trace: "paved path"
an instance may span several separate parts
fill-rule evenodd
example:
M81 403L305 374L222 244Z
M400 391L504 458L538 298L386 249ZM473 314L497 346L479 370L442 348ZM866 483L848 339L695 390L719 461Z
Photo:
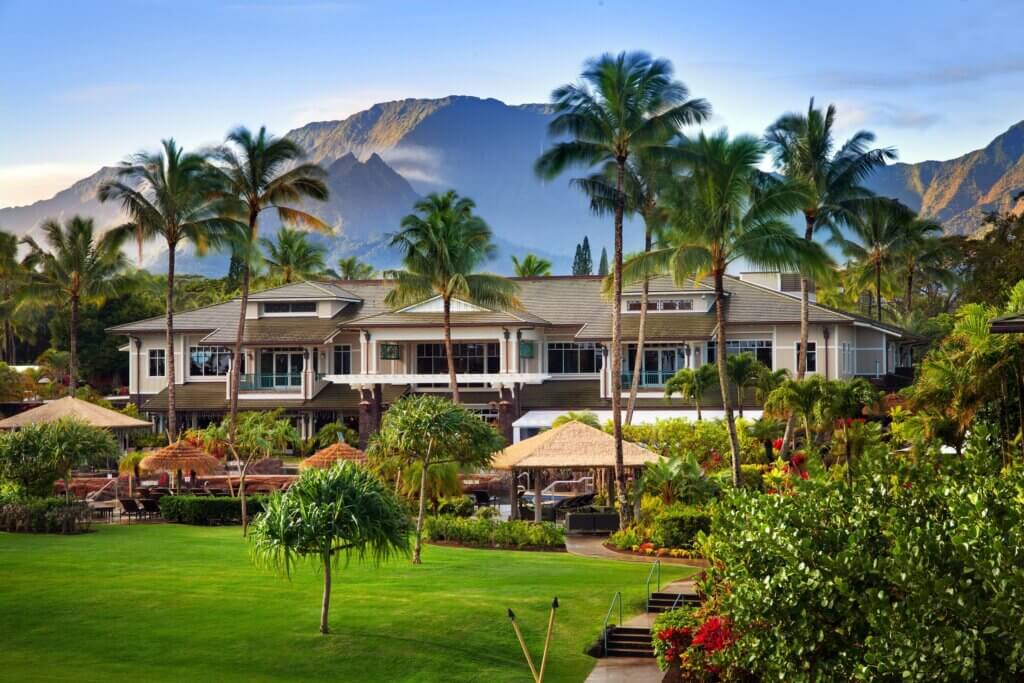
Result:
M641 563L652 563L656 560L660 560L663 565L676 565L702 568L708 565L702 560L666 557L659 557L618 552L606 548L603 544L608 538L604 536L576 535L566 535L566 550L571 554L599 559L614 560Z

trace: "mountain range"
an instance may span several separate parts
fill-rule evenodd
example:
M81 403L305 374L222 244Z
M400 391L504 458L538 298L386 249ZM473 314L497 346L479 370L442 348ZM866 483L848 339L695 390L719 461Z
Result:
M339 256L356 255L381 267L396 265L398 256L386 246L387 237L423 194L453 188L476 201L478 211L493 227L500 254L491 268L499 272L510 272L510 257L531 251L554 260L556 272L568 272L575 245L587 234L596 251L612 242L610 221L593 216L584 197L570 185L570 175L548 182L540 181L531 170L536 157L551 143L546 130L552 114L546 105L508 105L494 99L453 96L439 99L409 99L377 104L342 120L309 123L286 134L305 148L309 160L321 163L328 172L329 200L312 208L337 230L336 236L315 237L329 248L332 262ZM893 164L878 171L867 183L877 193L898 198L922 214L942 221L948 232L970 234L979 228L985 211L1022 208L1014 198L1024 187L1024 124L1016 124L984 148L951 160ZM123 220L116 205L96 202L96 187L116 173L115 167L105 167L48 199L25 206L0 209L0 226L17 234L30 234L46 218L63 219L77 213L92 216L100 226L111 226ZM221 275L225 262L222 255L200 259L185 254L181 270ZM147 247L147 264L158 270L161 262L159 244ZM260 231L269 234L278 227L269 212Z

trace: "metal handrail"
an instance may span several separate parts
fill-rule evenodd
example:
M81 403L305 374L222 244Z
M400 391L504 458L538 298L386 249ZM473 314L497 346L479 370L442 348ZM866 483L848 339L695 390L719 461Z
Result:
M649 612L651 595L650 585L652 577L656 572L657 581L655 591L656 592L660 590L661 582L660 568L661 564L660 560L655 560L650 569L646 581L646 590L647 598L646 607Z
M622 602L621 592L617 591L614 595L605 617L603 627L604 653L607 657L608 645L608 623L611 617L612 612L617 601L619 609L619 617L616 625L621 626L623 621Z

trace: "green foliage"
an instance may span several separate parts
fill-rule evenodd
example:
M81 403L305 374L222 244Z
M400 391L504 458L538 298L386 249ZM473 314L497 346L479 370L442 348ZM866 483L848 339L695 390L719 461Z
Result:
M602 247L601 255L598 268L597 275L602 276L607 276L609 273L609 263L606 248Z
M86 503L70 502L63 498L40 498L34 497L0 496L0 531L32 533L53 533L70 534L79 533L88 529L91 513Z
M641 490L645 493L660 496L667 506L677 501L687 504L703 504L718 495L719 488L717 483L707 477L702 467L692 453L681 457L663 458L645 467L641 482Z
M444 515L460 517L468 517L473 516L475 505L475 500L470 496L464 495L444 498L438 501L436 512L437 515Z
M683 632L694 633L700 624L700 620L695 609L690 607L662 612L656 616L651 627L652 642L659 667L664 671L669 667L668 655L672 642L669 638L663 639L658 636L672 629L678 629Z
M274 239L260 238L259 243L264 251L263 260L269 276L273 282L286 284L301 280L314 279L323 275L326 268L326 247L310 242L308 233L281 225Z
M574 259L572 266L572 275L593 275L593 265L590 247L588 237L585 236L582 244L577 244Z
M596 428L600 429L601 427L599 420L596 414L590 411L570 411L555 418L552 424L552 428L558 427L569 422L578 422Z
M14 402L21 401L24 396L24 392L26 384L21 374L4 362L0 362L0 401L9 402Z
M374 267L370 264L361 262L355 255L350 257L340 258L337 263L338 268L337 272L340 280L363 280L372 278L375 273Z
M117 457L118 449L116 442L109 432L72 419L63 419L55 422L30 425L8 432L0 432L0 481L7 482L24 496L45 496L51 494L54 481L60 478L68 479L73 467L91 464L104 464Z
M608 542L615 547L621 550L629 550L633 547L641 544L645 540L643 532L635 526L631 526L612 533L609 537Z
M713 364L704 364L695 369L681 368L665 383L664 392L667 399L678 393L685 400L691 401L695 404L699 421L701 421L701 402L706 392L719 382L717 370Z
M1016 681L1024 669L1024 473L1019 467L999 476L999 456L988 447L968 447L966 458L919 462L887 454L867 456L852 484L826 480L798 482L791 495L730 495L716 509L709 545L713 597L742 637L715 662L764 680L819 681L877 680Z
M178 495L176 496L163 496L160 500L161 517L169 522L205 526L227 524L241 524L241 499L233 497L222 497ZM248 513L253 515L263 512L266 496L250 496L247 500Z
M691 421L681 418L660 420L647 424L623 425L624 440L641 444L647 448L666 457L673 458L692 456L704 467L709 470L720 466L721 456L730 450L728 434L724 420L713 420ZM763 459L761 444L749 437L741 430L740 437L741 453L745 461L756 462Z
M513 267L516 277L535 277L550 276L552 265L550 261L531 253L527 253L521 261L514 254L512 257Z
M675 548L692 548L699 533L709 533L712 525L711 516L705 509L688 506L671 506L661 511L655 516L652 529L651 540L660 547Z
M343 439L346 444L354 447L358 446L358 432L349 427L345 426L342 422L338 421L326 424L318 430L314 438L316 448L321 449L338 442L338 433L343 434Z
M500 521L492 519L441 516L428 518L425 527L427 538L432 541L449 541L461 544L500 548L563 548L565 541L565 532L563 527L545 521L540 524L522 521Z

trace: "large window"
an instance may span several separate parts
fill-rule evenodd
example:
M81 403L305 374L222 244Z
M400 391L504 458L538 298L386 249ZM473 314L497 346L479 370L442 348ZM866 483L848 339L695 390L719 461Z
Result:
M595 343L563 342L549 342L547 346L547 372L554 374L581 374L594 373L598 371L597 349Z
M648 301L648 312L661 311L693 311L693 299L654 299ZM626 304L626 312L640 312L643 304L640 300L629 300Z
M229 372L231 355L231 351L228 347L210 346L191 346L190 351L190 373L191 377L215 376L226 376Z
M263 304L263 311L265 315L280 315L311 314L316 313L317 307L316 302L310 301L297 301L295 302L267 302Z
M806 372L816 372L816 342L808 342ZM794 346L795 354L794 367L798 367L799 362L800 344L798 341Z
M344 375L351 374L351 346L347 345L336 345L333 352L334 358L334 363L333 368L334 374L342 374Z
M753 354L756 359L768 367L773 369L773 346L771 340L726 340L727 355L734 355L747 352ZM706 363L712 363L717 361L717 341L709 341L706 345Z
M661 386L680 369L686 366L685 347L672 344L645 344L642 358L640 384L644 386ZM631 344L626 347L626 351L622 359L622 377L623 385L628 387L632 382L632 375L636 361L637 348L635 344Z
M148 353L148 376L153 377L163 377L166 373L165 368L166 354L165 349L150 349Z
M456 373L468 374L498 373L500 368L499 343L454 343L453 348L453 356ZM448 372L447 358L444 344L421 343L416 346L416 373L421 374L444 374Z

